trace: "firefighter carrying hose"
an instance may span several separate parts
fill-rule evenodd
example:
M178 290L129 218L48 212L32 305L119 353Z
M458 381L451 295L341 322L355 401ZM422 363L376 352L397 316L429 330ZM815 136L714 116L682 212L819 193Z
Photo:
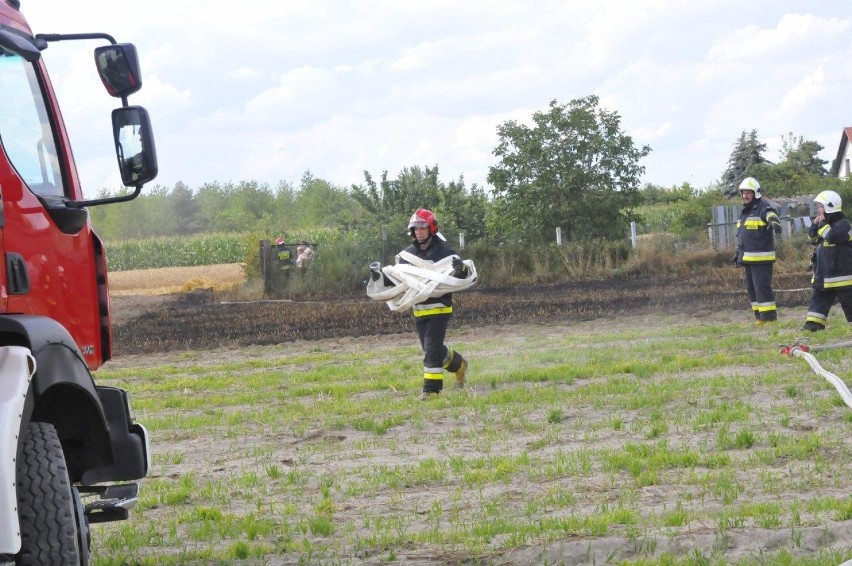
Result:
M762 198L760 185L756 179L747 176L741 183L739 188L744 204L737 226L737 252L733 259L735 265L744 267L747 289L756 325L762 325L777 320L777 311L774 292L772 288L773 265L776 260L774 236L781 233L780 217L770 203Z
M413 243L396 257L398 269L385 267L383 272L377 262L371 266L371 282L368 286L368 293L377 300L385 297L381 291L393 287L397 290L402 289L387 277L389 273L400 277L415 276L417 269L443 269L442 274L432 271L426 271L434 278L430 284L434 290L441 279L450 280L440 288L461 289L469 287L475 280L476 274L470 261L464 262L448 245L438 230L437 220L433 212L426 209L417 209L410 219L408 229ZM444 344L446 333L453 311L452 292L426 293L415 286L409 292L424 292L409 303L402 303L399 308L406 304L411 304L424 357L423 398L436 397L443 389L443 370L455 374L457 387L464 387L468 363L460 353ZM410 280L414 286L417 280Z
M841 198L836 192L828 190L820 192L814 199L817 207L817 214L809 230L810 241L816 245L813 277L812 282L813 290L803 330L814 332L824 330L829 312L835 300L839 300L847 321L852 323L852 225L841 210L842 203Z

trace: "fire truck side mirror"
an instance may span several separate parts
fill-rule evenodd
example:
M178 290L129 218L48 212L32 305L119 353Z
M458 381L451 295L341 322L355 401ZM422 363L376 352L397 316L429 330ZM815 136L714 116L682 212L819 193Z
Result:
M108 93L113 97L124 98L138 91L142 87L141 77L137 53L134 45L129 43L119 43L96 48L94 52L95 60L98 73Z
M149 115L142 106L124 106L113 110L112 115L114 138L119 168L123 184L129 187L139 187L155 178L158 172L157 159Z

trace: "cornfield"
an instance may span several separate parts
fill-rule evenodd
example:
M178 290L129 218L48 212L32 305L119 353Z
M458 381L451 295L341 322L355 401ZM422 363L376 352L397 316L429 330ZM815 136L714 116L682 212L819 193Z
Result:
M177 237L166 237L141 240L129 240L105 243L110 271L116 271L170 267L182 267L234 263L243 262L246 255L247 243L243 234L208 234L208 235Z
M259 242L264 239L273 240L279 234L265 234L254 232L243 233L221 233L113 241L106 241L105 244L110 271L122 271L170 267L183 267L239 263L257 263L259 255ZM295 242L304 239L324 246L348 238L334 231L320 229L307 233L286 234L288 242Z

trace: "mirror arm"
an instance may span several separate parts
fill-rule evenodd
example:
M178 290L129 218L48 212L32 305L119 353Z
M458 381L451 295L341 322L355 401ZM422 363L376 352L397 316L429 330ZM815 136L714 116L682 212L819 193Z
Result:
M138 185L133 193L125 195L100 199L77 201L71 201L66 203L66 206L70 208L82 208L88 206L92 206L108 204L133 200L140 195L142 189L142 185Z
M104 33L89 33L67 34L57 34L38 34L34 37L38 40L42 40L46 42L55 42L67 40L105 39L112 44L117 44L116 40L111 35Z

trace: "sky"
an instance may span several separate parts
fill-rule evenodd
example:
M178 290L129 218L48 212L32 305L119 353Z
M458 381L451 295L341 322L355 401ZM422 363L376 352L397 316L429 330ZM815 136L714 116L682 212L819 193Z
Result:
M790 133L823 144L822 160L834 159L844 126L852 126L852 16L847 0L808 2L785 0L429 0L334 0L293 1L150 0L133 2L46 0L22 0L22 9L35 33L105 32L138 47L144 86L128 102L146 107L152 119L160 170L154 184L170 188L180 181L194 190L209 182L257 181L275 187L283 181L297 188L305 172L342 187L363 183L365 169L376 179L386 170L392 179L405 167L438 165L443 183L460 178L487 188L488 168L496 164L497 126L510 120L527 123L554 100L562 104L594 93L604 109L619 113L622 131L653 151L643 160L643 184L708 186L720 178L740 132L756 129L771 161L778 160L783 136ZM92 52L99 41L52 42L44 55L71 139L86 196L120 187L109 122L111 109L121 104L107 95L95 73Z

